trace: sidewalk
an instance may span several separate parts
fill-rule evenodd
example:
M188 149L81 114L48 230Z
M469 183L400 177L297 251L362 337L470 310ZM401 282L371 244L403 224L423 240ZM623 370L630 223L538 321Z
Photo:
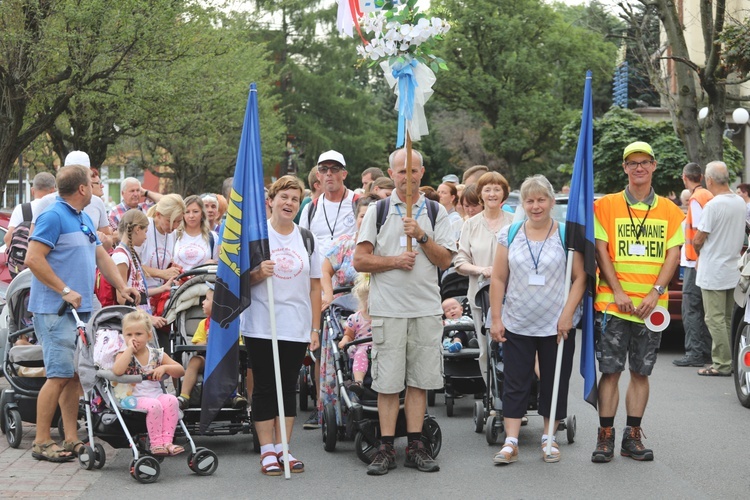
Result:
M80 468L77 460L66 463L53 463L34 459L31 454L31 447L35 433L35 424L23 423L23 439L19 448L15 449L10 447L4 434L0 435L0 498L78 498L87 488L101 477L102 470L87 471ZM108 462L115 457L116 451L107 444L103 442ZM0 377L0 390L8 388L9 384L4 377ZM80 429L79 436L83 441L87 441L84 429ZM57 439L57 432L54 428L52 432L53 439Z

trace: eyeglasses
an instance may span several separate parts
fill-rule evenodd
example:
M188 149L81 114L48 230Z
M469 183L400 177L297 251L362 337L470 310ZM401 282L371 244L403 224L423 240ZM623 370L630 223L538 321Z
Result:
M96 234L92 232L90 228L85 224L81 222L80 228L83 233L88 237L90 243L95 243L97 239L97 238Z
M334 174L338 173L343 170L346 170L342 167L337 165L332 166L320 165L322 166L318 166L318 172L322 173L323 174L327 173L329 171Z
M651 166L655 162L652 160L645 160L647 161L636 162L632 162L634 161L624 163L625 167L629 169L630 170L635 170L639 167L643 167L646 168Z

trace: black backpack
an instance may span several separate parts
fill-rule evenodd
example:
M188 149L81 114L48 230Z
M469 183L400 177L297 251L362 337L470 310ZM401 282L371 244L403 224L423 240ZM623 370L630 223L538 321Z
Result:
M386 221L390 205L390 196L387 197L376 202L376 232L379 234L381 227ZM439 202L425 198L427 213L433 229L434 230L439 208Z
M12 279L27 267L24 265L28 246L28 242L33 216L31 208L31 203L24 203L21 205L23 221L14 229L10 244L6 249L7 259L7 265Z

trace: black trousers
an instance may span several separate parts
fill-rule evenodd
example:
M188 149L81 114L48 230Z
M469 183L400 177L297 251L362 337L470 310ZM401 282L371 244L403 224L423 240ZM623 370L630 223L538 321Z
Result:
M272 344L271 339L261 339L245 337L246 346L252 363L254 380L254 387L252 399L253 416L255 421L264 421L271 420L279 415L276 391ZM302 342L278 341L280 368L285 417L296 417L296 384L308 344Z
M534 376L535 354L539 355L540 380L538 413L545 417L550 417L551 402L554 382L557 346L556 336L534 337L515 334L506 330L506 341L503 346L504 360L503 412L506 418L521 418L526 414ZM575 329L572 329L564 345L560 379L555 419L559 420L567 416L567 405L569 385L575 349Z

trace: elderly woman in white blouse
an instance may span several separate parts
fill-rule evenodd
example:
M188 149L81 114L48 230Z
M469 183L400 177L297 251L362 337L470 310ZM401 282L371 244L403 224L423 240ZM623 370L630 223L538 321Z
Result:
M581 317L580 303L586 287L582 253L573 252L572 282L568 299L563 301L567 252L565 248L563 232L551 215L555 202L553 187L544 176L536 175L525 180L520 189L521 198L528 220L514 224L501 231L491 277L490 297L491 307L491 335L493 340L503 343L504 365L503 408L506 436L504 446L494 455L494 463L500 465L512 463L518 459L518 439L522 418L526 412L534 378L535 359L538 355L539 369L539 396L538 411L544 418L544 433L548 430L558 343L571 336L564 346L555 424L553 435L543 434L538 450L546 462L559 462L560 454L554 435L559 419L566 418L568 387L573 364L575 325ZM550 438L552 452L548 455L543 451Z
M487 361L487 341L481 330L482 322L481 308L474 301L480 279L488 280L492 273L492 268L497 246L497 236L500 230L511 223L513 215L502 210L502 206L509 194L510 190L507 180L499 172L487 172L480 177L475 187L484 210L465 221L460 236L458 253L454 261L455 268L459 274L470 276L468 294L480 350L479 362L481 371L486 381Z

